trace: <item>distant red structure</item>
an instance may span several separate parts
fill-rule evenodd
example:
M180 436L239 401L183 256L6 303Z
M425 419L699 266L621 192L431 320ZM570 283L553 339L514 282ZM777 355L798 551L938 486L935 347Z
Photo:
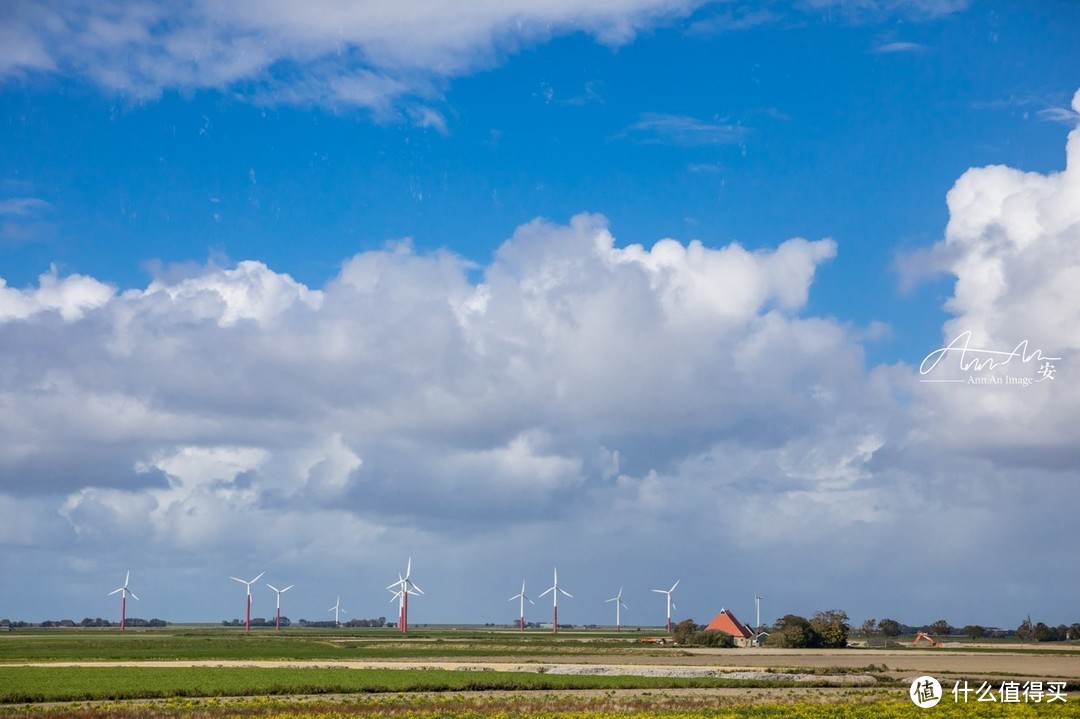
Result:
M749 646L753 641L753 632L745 625L736 618L730 610L722 609L710 623L706 627L706 631L711 630L716 630L724 632L731 635L735 640L737 646Z

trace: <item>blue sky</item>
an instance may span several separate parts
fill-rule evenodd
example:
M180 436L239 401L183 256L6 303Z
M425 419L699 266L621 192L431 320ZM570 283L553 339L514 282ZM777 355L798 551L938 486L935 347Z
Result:
M382 588L411 553L446 599L428 609L430 621L506 620L504 602L478 608L462 585L464 575L510 597L524 572L539 587L556 561L603 600L636 577L639 594L682 578L688 613L703 621L725 604L748 614L755 590L774 599L778 613L844 608L853 616L1015 626L1029 611L1036 620L1072 623L1078 584L1053 569L1077 544L1035 507L1013 516L1009 504L1030 493L1077 498L1074 412L1080 408L1068 361L1079 344L1072 280L1079 234L1069 209L1080 204L1064 166L1080 73L1074 42L1080 11L1075 3L813 0L765 3L615 0L584 10L559 3L479 4L467 13L430 1L404 13L394 4L146 2L7 2L0 18L0 343L7 450L0 459L0 544L22 557L13 570L42 589L39 597L0 588L0 615L32 619L109 615L109 599L92 599L129 569L159 586L190 585L191 596L161 593L150 614L180 621L234 616L196 591L264 568L267 551L313 618L339 594L375 614ZM917 366L928 352L970 329L978 346L1009 350L1024 338L1060 359L1056 378L1019 391L921 384ZM978 569L1001 560L1035 565L1024 583ZM948 576L909 586L930 550ZM738 587L701 566L710 555L735 563ZM578 621L602 621L602 602L582 605Z

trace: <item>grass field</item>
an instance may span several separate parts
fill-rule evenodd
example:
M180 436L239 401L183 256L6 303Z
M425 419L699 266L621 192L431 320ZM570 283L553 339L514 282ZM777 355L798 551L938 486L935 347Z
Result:
M562 719L593 717L780 717L798 719L868 716L925 717L905 696L912 677L931 673L949 687L957 680L1054 679L1066 681L1068 702L958 705L951 698L931 711L943 716L1035 716L1080 717L1080 650L1065 644L1048 649L1007 644L968 649L702 650L640 644L642 634L580 631L559 633L443 628L414 631L407 638L388 630L260 630L248 636L234 629L217 627L174 627L131 631L72 629L26 630L0 634L0 715L91 718L108 715L117 719L257 717L324 719L375 714L404 717ZM721 677L649 676L646 670L705 670ZM756 679L734 678L746 669L757 669ZM799 681L785 679L793 670L804 673ZM857 686L837 686L852 678L864 681Z
M58 667L0 667L0 703L115 700L146 698L341 694L411 692L582 690L747 687L762 684L734 679L540 674L528 672L374 669L295 667L264 668L246 667ZM774 686L791 686L792 682L770 682Z
M417 631L405 638L391 630L314 630L310 629L260 630L246 636L242 630L215 628L172 628L134 631L65 629L27 630L0 634L0 662L199 660L330 660L450 657L545 655L583 653L595 655L624 653L631 648L663 654L665 650L641 647L635 643L644 634L630 633L575 632L556 635L546 632L531 632Z

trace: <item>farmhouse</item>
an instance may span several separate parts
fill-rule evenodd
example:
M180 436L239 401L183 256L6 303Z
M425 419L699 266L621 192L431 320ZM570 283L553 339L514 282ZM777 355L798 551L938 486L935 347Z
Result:
M730 610L722 609L710 623L706 627L706 631L711 630L717 630L725 632L729 634L734 638L736 646L741 647L748 647L753 645L753 632L736 618Z

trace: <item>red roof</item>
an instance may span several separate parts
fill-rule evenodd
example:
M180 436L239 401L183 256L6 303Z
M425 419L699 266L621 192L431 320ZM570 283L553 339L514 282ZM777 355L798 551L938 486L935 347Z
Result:
M751 639L753 635L750 629L743 624L727 609L724 609L707 625L706 630L717 630L725 632L737 638Z

